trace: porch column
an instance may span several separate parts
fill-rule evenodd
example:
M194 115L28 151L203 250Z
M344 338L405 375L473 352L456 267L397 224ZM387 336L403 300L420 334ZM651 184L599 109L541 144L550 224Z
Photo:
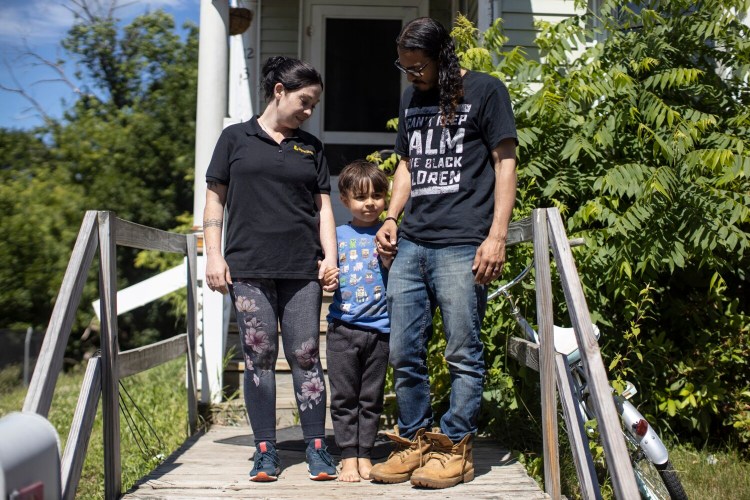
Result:
M195 155L194 204L194 229L202 232L202 220L205 203L205 174L214 148L222 129L227 110L228 64L228 19L229 7L228 0L200 0L200 18ZM223 296L204 287L201 291L202 301L201 322L199 322L201 340L199 344L201 403L216 402L221 400L223 350L225 342L223 306ZM204 282L204 276L199 276L200 281Z

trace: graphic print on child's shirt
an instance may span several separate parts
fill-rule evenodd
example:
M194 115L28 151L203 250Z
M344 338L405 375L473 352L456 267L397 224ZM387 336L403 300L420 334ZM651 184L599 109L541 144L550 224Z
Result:
M334 295L334 299L329 311L328 320L337 319L355 326L389 332L383 270L377 255L375 235L380 225L364 228L345 225L337 227L339 270L339 286Z

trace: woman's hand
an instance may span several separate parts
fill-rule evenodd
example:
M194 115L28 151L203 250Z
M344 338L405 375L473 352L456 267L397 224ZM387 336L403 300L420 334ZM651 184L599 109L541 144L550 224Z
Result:
M224 258L219 254L215 254L207 256L206 269L206 282L209 288L214 291L218 291L224 294L228 293L228 284L232 284L229 268Z
M328 268L325 272L321 282L323 289L327 291L331 291L336 290L339 286L339 282L338 278L339 274L339 268Z
M335 262L333 262L326 260L318 262L318 278L324 291L331 292L337 289L339 285L338 277L339 273L339 270Z

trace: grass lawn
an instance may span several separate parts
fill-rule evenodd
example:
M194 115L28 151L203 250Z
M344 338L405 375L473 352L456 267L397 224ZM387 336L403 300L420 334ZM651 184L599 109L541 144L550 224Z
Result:
M683 446L667 443L670 459L680 478L681 482L688 497L695 500L750 500L750 461L742 457L738 451L730 449L722 450L697 450L690 446ZM561 477L563 493L570 499L582 499L572 457L567 455L571 450L561 448ZM607 477L602 487L603 500L614 500L611 480ZM531 463L537 466L532 472L538 482L542 483L541 457Z
M686 492L691 499L717 499L750 500L750 462L743 460L736 451L698 451L694 449L685 447L670 449L670 458L675 468L679 473Z
M187 400L185 382L185 361L182 357L163 365L120 381L133 401L120 388L121 402L134 422L129 425L124 412L121 408L121 455L123 491L125 491L182 444L187 435ZM61 375L57 384L49 418L59 433L63 450L77 401L85 367L81 366ZM102 498L104 494L103 471L103 436L100 404L89 445L76 498L88 499ZM26 390L19 382L20 367L10 367L0 372L0 417L11 412L21 410Z

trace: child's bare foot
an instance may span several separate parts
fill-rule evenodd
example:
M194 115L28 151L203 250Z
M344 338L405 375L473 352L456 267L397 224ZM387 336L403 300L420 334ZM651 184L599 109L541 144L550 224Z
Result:
M358 471L358 458L346 458L341 460L341 469L338 476L338 481L347 482L360 482L360 475Z
M358 458L357 460L359 476L365 480L370 480L370 471L373 465L369 458Z

